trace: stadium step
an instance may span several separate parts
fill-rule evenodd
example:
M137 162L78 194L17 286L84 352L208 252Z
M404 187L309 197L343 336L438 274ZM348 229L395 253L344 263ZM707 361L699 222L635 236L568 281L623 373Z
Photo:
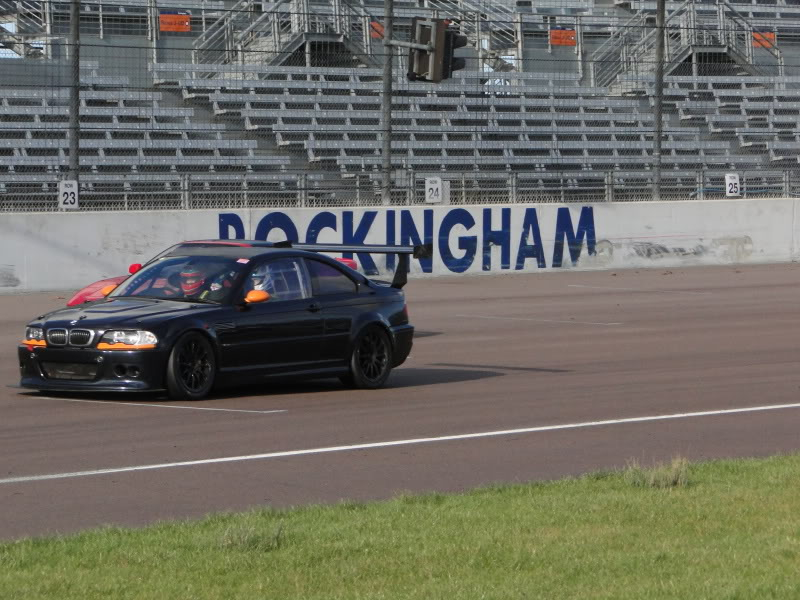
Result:
M664 52L666 59L664 74L670 74L695 55L704 57L715 54L720 56L719 64L736 63L739 71L747 76L760 75L784 75L784 61L780 50L762 33L751 25L727 0L719 0L717 14L713 17L700 13L694 0L686 0L667 16L665 21ZM652 83L656 69L656 50L658 31L653 25L651 16L644 12L640 12L614 31L610 37L591 57L593 85L609 86L613 93L624 94L647 89ZM774 65L756 63L753 47L757 45L773 57Z

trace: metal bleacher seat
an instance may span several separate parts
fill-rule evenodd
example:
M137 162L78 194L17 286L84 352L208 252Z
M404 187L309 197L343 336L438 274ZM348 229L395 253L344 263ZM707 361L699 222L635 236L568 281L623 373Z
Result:
M162 106L163 95L160 91L115 89L116 85L129 86L128 78L82 75L80 101L81 139L80 144L81 168L94 172L134 173L143 170L202 173L212 171L272 172L285 170L290 162L289 157L263 156L256 153L258 142L254 140L223 139L225 124L196 121L194 108ZM3 158L0 173L49 172L59 169L67 163L69 106L69 88L0 88L0 154Z
M608 88L583 87L575 74L501 73L493 84L483 73L471 72L460 78L433 86L399 85L393 99L393 164L423 167L428 161L474 170L519 169L527 163L534 169L623 169L630 163L635 171L649 168L654 124L652 95L608 97ZM153 66L155 81L182 91L183 97L204 105L220 117L296 153L303 153L315 168L338 167L341 171L375 169L380 165L381 73L378 69L345 69L265 67L254 65L161 65ZM782 117L787 124L795 113L793 81L776 87L774 78L682 77L668 76L664 108L666 116L662 159L666 169L701 168L705 165L762 164L769 157L740 142L733 131L738 128L758 129L767 120Z
M481 159L499 153L513 159L514 141L529 148L541 140L526 138L525 134L542 135L545 131L555 137L575 135L578 129L608 134L609 138L591 149L613 151L618 144L621 151L629 147L632 135L641 141L652 128L652 115L639 112L640 100L625 98L608 99L607 90L598 88L512 85L468 92L454 86L441 87L425 92L399 90L393 104L394 135L401 149L396 160L421 154L459 161L466 155ZM381 118L378 80L372 74L369 82L361 81L359 72L346 71L332 76L323 72L314 75L315 79L291 80L288 74L278 80L181 79L185 96L206 98L216 114L242 119L244 129L273 133L277 145L304 148L312 162L339 157L346 168L353 157L374 155L379 149L377 128ZM611 133L625 133L630 137L618 143ZM506 137L503 141L491 140L498 137Z

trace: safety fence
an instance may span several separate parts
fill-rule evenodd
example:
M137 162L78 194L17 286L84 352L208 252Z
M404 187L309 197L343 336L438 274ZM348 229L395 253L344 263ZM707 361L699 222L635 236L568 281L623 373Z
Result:
M275 182L257 177L201 177L185 174L149 180L83 178L80 200L81 209L96 211L121 210L174 210L240 208L304 208L385 206L376 178L368 175L350 177L334 184L305 174L289 174ZM512 173L499 178L463 173L443 177L447 189L437 204L477 205L482 204L637 202L652 200L653 174L610 171L590 174L552 173L536 175ZM662 174L660 200L674 201L726 199L726 172L684 171ZM743 171L739 173L739 198L800 198L800 171ZM50 212L58 210L58 180L20 184L14 194L0 191L0 212ZM426 182L437 173L420 173L410 170L394 178L390 206L429 205L431 200L426 194Z
M79 146L80 206L92 210L248 207L412 205L426 203L425 180L440 179L451 204L711 199L725 196L725 174L739 175L741 197L796 196L800 154L800 6L781 0L765 6L726 0L667 2L663 60L658 63L654 0L615 5L573 0L546 0L525 9L497 0L396 0L395 38L408 40L412 16L444 18L470 41L461 52L468 66L440 85L406 79L406 52L398 51L391 99L383 98L382 66L385 56L382 2L366 0L104 0L81 2ZM58 210L57 183L69 176L71 56L69 1L0 0L0 211ZM383 139L391 135L391 198L380 195ZM391 134L381 116L384 101L392 108ZM659 64L664 74L663 87L656 86Z

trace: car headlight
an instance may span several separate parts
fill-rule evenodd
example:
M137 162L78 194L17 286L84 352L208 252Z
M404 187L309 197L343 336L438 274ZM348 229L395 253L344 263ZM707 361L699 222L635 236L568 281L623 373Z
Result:
M27 348L32 351L34 347L41 347L48 346L44 336L44 330L40 327L27 327L24 340L21 343L29 347Z
M157 336L151 332L147 331L119 330L112 330L104 333L98 345L98 349L106 350L154 349L158 342Z
M27 327L25 337L27 340L44 341L44 330L40 327Z

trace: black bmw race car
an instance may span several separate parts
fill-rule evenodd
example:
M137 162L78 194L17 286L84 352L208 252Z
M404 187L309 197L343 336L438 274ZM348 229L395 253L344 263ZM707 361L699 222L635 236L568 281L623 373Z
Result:
M403 291L410 255L427 256L431 247L315 245L281 243L211 240L177 245L133 274L115 288L106 290L104 300L57 310L30 321L18 350L22 387L43 390L87 392L104 391L167 391L171 398L197 400L206 396L214 386L251 383L278 376L339 377L345 384L359 388L378 388L386 382L392 368L404 363L411 349L413 335ZM319 252L348 252L398 254L399 259L392 283L374 280Z

